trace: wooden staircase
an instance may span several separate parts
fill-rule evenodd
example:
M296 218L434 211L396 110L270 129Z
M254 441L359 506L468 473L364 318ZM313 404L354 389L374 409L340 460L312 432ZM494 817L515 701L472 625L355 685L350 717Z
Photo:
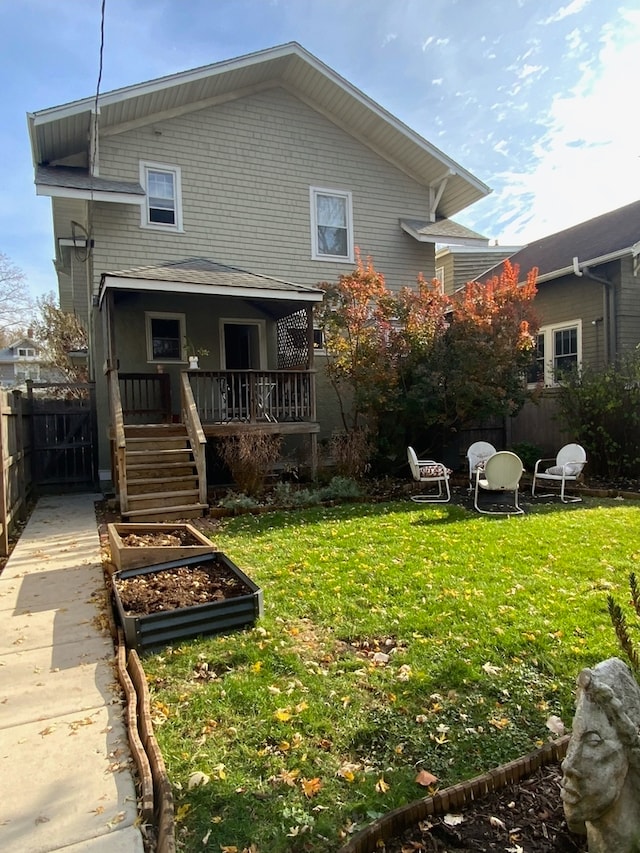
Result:
M121 514L124 521L166 521L203 516L208 509L208 504L199 502L199 480L190 439L185 424L151 424L147 425L125 425L124 430L126 442L125 460L126 498L121 495Z

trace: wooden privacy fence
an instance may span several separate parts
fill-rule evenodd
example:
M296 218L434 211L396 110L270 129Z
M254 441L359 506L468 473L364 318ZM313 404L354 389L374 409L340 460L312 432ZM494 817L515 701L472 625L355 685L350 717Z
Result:
M30 432L25 412L27 403L21 392L0 391L0 556L7 556L9 552L9 537L15 527L16 521L25 519L27 510L27 499L31 486L31 474L29 461L30 451Z

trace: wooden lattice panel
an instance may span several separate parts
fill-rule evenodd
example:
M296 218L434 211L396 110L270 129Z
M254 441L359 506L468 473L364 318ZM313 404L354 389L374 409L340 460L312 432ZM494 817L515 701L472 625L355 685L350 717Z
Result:
M306 369L308 362L308 337L307 314L304 308L279 320L277 328L278 362L278 369Z

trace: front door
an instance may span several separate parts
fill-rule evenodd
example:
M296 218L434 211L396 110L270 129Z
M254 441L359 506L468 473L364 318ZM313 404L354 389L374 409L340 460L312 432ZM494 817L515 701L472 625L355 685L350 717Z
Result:
M260 330L258 324L242 323L224 323L224 347L225 369L230 370L257 370L261 368L260 349Z

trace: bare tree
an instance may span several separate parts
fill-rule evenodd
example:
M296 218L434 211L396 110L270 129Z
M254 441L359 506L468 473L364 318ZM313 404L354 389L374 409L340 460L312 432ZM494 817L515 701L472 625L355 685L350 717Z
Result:
M79 364L72 361L69 354L75 352L86 352L88 345L87 331L75 314L62 311L58 306L55 294L51 292L37 299L37 305L39 316L33 323L35 337L43 346L47 364L58 369L72 382L87 382L88 372L86 362Z
M16 266L10 260L4 253L0 252L0 332L2 343L7 344L29 325L29 321L34 309L34 303L29 292L24 273Z

